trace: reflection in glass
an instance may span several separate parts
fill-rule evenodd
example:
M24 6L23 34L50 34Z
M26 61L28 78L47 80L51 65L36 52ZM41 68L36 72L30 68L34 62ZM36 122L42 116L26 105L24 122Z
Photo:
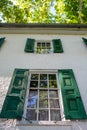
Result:
M56 75L54 74L49 74L49 80L56 80Z
M51 120L56 121L60 121L61 120L60 111L61 110L50 110L50 112Z
M39 107L42 108L47 108L48 106L48 100L46 99L39 99Z
M48 110L39 110L39 120L43 120L47 121L48 119Z
M31 76L31 80L38 80L38 74L32 74Z
M47 88L47 81L40 81L40 87L43 88Z
M34 120L32 121L36 120L37 116L36 118L37 114L35 110L27 109L26 115L26 119L29 120Z
M57 99L50 99L50 108L59 108L59 100Z
M47 80L47 74L40 74L40 80Z
M57 98L58 96L58 94L56 90L50 90L49 93L49 97L52 98Z
M48 91L44 90L45 91L41 90L39 92L39 98L42 99L47 99L48 97Z
M27 106L29 108L36 108L37 106L38 93L37 90L32 91L31 89L30 91L28 99Z
M38 81L31 81L30 83L30 87L32 87L37 88L38 86Z
M49 81L49 88L57 88L57 82L55 81Z

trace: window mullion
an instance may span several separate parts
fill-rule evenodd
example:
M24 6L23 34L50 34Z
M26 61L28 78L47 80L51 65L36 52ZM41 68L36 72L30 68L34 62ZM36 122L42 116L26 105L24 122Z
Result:
M40 73L38 76L38 95L37 108L37 122L39 119L39 95L40 85L39 87L40 83Z
M50 120L50 106L49 93L49 74L47 74L47 78L48 86L48 105L49 117L49 122Z

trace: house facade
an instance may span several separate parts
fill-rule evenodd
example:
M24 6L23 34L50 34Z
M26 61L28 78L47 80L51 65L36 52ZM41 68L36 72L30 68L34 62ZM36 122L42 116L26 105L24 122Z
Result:
M87 80L86 81L87 74L87 25L70 25L48 24L0 24L0 130L26 130L30 129L35 130L44 129L49 130L47 129L54 130L87 130L87 95L86 97L87 87L86 88Z

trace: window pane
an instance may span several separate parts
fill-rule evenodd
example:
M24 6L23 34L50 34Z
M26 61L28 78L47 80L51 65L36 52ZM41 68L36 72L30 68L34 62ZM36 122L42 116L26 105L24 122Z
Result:
M43 120L47 121L48 119L48 110L39 110L39 120Z
M49 97L52 98L57 98L58 96L58 95L57 91L51 90L49 92Z
M40 80L47 80L47 74L40 74Z
M32 74L31 76L31 80L38 80L38 74Z
M37 47L41 47L41 43L38 42L37 45Z
M50 112L51 120L56 121L60 121L61 120L60 111L58 110L50 110Z
M33 97L38 95L38 91L36 90L30 90L29 94L29 98L35 98Z
M46 99L39 99L39 107L42 108L47 108L48 106L48 100Z
M49 48L50 50L51 46L50 48L50 43L46 43L47 48Z
M57 99L50 99L50 108L59 108L60 107L59 104L59 100Z
M29 120L34 120L32 121L36 120L37 116L37 114L35 110L27 109L26 115L26 119Z
M37 103L38 95L37 91L33 90L35 91L30 91L29 97L28 98L27 107L30 108L36 108L37 107Z
M49 74L49 80L56 80L56 75L54 74Z
M42 43L42 48L45 49L46 48L45 43Z
M39 98L42 99L47 99L48 97L48 91L44 90L40 90L39 93Z
M57 88L57 82L55 81L49 81L49 88Z
M38 86L38 81L31 81L30 83L30 87L32 87L37 88Z
M41 53L41 48L37 48L37 53Z
M47 88L47 81L40 81L40 87L43 88Z

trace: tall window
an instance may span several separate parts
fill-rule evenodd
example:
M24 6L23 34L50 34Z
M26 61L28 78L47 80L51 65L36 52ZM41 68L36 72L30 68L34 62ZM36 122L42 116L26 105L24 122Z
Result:
M30 120L33 121L53 121L57 120L57 121L61 120L60 107L59 94L59 90L57 82L57 78L56 74L50 73L31 73L30 78L30 83L28 89L28 97L26 107L26 119L30 121Z

